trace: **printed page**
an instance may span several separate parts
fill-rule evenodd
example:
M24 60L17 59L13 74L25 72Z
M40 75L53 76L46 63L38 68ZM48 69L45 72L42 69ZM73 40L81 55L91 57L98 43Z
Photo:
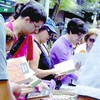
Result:
M75 70L75 66L73 60L74 59L70 59L68 60L55 65L53 66L57 69L60 70L60 74L58 71L57 75L58 73L58 76L65 74L68 74L74 72Z
M29 67L28 63L25 57L20 57L18 58L14 58L7 60L7 68L10 81L13 82L21 83L31 80L32 76L35 74L34 71L32 71Z

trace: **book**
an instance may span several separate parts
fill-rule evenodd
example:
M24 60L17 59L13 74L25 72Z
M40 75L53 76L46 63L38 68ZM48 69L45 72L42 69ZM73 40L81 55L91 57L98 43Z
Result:
M31 85L31 87L27 88L22 88L21 93L22 94L26 94L34 91L34 87L38 85L40 82L41 84L41 79L37 78L35 75L31 78L33 79L32 82L31 82L27 85Z
M33 76L35 75L35 72L29 68L28 62L27 61L25 57L24 56L22 57L16 58L12 58L7 60L7 67L9 78L11 82L21 83L25 83L30 82L33 80Z
M69 74L75 71L75 69L76 69L74 64L73 59L69 59L69 60L62 62L58 64L54 65L55 69L57 69L61 71L57 73L57 77L65 74Z
M30 100L40 100L42 98L47 98L51 97L52 93L51 93L50 89L44 89L40 92L33 92L29 93L27 99Z

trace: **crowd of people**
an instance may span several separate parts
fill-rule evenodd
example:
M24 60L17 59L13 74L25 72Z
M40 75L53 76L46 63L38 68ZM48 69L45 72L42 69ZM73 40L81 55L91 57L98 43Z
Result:
M99 75L100 77L99 68L100 63L99 60L99 52L100 46L98 45L100 41L100 29L96 28L94 28L88 29L85 22L78 18L73 18L68 22L67 27L67 31L65 35L63 35L56 40L52 46L49 51L50 51L48 55L46 53L43 47L43 44L47 42L54 34L57 34L55 27L56 26L54 22L51 18L47 18L47 16L44 7L40 4L34 1L30 1L25 4L21 3L17 3L15 7L15 10L13 18L8 22L5 22L3 17L4 16L0 15L0 28L1 32L0 37L1 37L0 42L0 91L0 100L20 100L19 98L21 94L21 89L23 88L27 88L27 89L32 86L25 84L20 84L12 82L10 82L9 77L7 70L6 59L16 58L20 57L25 56L29 65L30 68L34 71L36 76L43 81L38 86L38 90L41 91L41 89L46 88L50 88L51 90L58 89L59 89L62 84L64 84L68 85L72 83L72 81L75 81L75 88L74 92L78 95L76 99L79 100L99 100L100 98L100 86ZM73 55L74 55L81 52L82 53L89 53L86 61L84 65L79 73L79 75L73 74L75 73L65 75L57 76L57 73L61 71L59 70L54 68L54 65L62 62L71 59ZM78 44L78 42L82 39L84 39L82 44L77 46L78 47L74 48L73 44ZM21 99L25 100L25 96Z

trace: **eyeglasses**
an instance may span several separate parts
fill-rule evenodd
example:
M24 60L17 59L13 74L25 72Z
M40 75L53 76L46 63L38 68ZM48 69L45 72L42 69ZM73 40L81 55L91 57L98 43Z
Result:
M36 29L40 29L42 27L37 25L36 24L34 21L33 23Z
M95 39L89 38L89 41L93 43L95 42Z
M80 37L81 36L83 36L83 34L81 33L76 34Z

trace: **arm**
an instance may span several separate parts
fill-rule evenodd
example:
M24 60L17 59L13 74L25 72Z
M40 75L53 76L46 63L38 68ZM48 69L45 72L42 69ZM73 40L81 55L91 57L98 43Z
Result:
M31 89L32 91L31 85L25 84L19 84L11 82L10 83L12 90L13 93L16 98L18 98L20 95L25 95L29 92L27 91ZM28 92L24 92L24 94L23 93L24 90ZM34 89L33 88L33 90L34 90Z
M96 99L85 96L79 96L78 95L77 100L94 100Z
M55 69L43 70L38 68L39 61L41 52L36 43L34 41L34 59L30 61L29 60L29 64L32 70L36 72L35 73L38 78L42 78L46 76L51 74L55 74L56 73Z
M0 100L15 100L15 98L12 93L10 87L9 82L7 81L0 81Z
M9 83L8 78L6 66L6 61L5 54L6 56L5 51L5 46L6 42L5 44L5 39L6 35L5 37L4 25L4 21L2 16L0 14L0 100L15 100L14 96L12 94Z

